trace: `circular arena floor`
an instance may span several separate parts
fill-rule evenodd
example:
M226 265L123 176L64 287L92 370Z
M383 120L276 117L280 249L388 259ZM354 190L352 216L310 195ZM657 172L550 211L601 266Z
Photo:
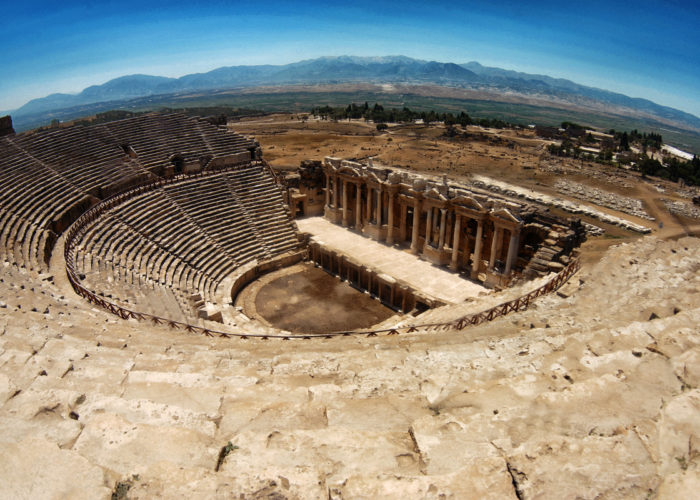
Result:
M302 263L267 275L247 287L240 293L237 303L242 305L246 314L265 321L275 327L297 333L320 333L369 327L385 320L395 313L367 294L359 291L335 277L309 263Z

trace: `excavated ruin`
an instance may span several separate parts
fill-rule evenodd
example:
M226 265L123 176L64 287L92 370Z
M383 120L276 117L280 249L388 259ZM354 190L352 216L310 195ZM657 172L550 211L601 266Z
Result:
M611 248L598 263L580 268L572 244L566 252L557 238L581 239L577 224L547 219L520 201L494 196L487 207L476 188L468 195L441 179L417 181L407 174L327 160L325 186L303 190L288 183L282 192L254 142L182 115L152 115L101 125L0 137L0 246L2 271L0 281L0 497L81 498L226 497L265 498L691 498L699 488L700 242L695 237L666 242L650 237ZM400 311L372 329L297 336L248 318L231 303L237 291L266 272L285 268L306 258ZM425 310L406 300L405 284L359 268L317 240L307 245L281 201L285 196L295 214L304 195L321 196L321 210L332 223L386 244L417 249L428 260L450 266L468 282L489 287L488 292L458 303L429 303ZM377 198L349 186L371 173ZM555 248L538 272L528 273L540 248ZM491 237L476 253L478 228ZM531 236L517 236L530 224L544 225Z

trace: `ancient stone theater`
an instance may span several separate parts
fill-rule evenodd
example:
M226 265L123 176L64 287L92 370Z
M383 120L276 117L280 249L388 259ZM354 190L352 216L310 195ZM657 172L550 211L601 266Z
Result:
M260 144L202 119L176 114L146 114L101 124L62 126L16 134L8 118L0 126L0 277L0 498L292 498L688 498L697 493L700 321L697 237L663 241L650 236L615 247L594 263L581 263L581 245L591 227L522 191L485 185L480 179L422 175L367 159L318 158L275 172L262 157Z
M364 292L396 313L391 319L418 324L420 312L466 299L462 296L445 297L425 289L420 280L407 280L376 263L395 254L411 254L417 265L433 264L425 271L426 283L435 265L452 285L485 293L514 283L566 269L585 234L582 226L574 220L558 220L528 204L471 187L395 169L332 158L302 164L297 174L279 179L261 157L260 148L253 140L222 130L205 121L178 115L151 115L88 127L78 126L6 137L2 143L5 181L2 244L7 260L38 272L46 272L61 235L67 276L75 290L87 300L125 318L145 317L239 334L303 334L315 320L308 317L289 332L266 319L265 307L255 307L256 295L266 288L250 285L262 276L307 260L348 283L359 293ZM322 242L316 215L370 242L382 242L370 256L362 257L333 249L333 242ZM301 233L293 218L304 216ZM295 315L308 316L302 307ZM351 310L355 301L346 299Z

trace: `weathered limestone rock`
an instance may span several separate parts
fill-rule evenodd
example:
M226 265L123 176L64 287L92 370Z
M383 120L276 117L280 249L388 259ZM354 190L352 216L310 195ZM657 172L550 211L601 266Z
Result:
M553 437L545 441L524 443L508 456L508 465L515 487L520 493L522 498L575 498L592 499L604 497L615 498L639 498L652 494L660 483L654 464L639 438L632 432L627 431L619 435L608 437L588 437L581 439Z
M678 356L673 358L673 365L675 374L687 385L694 388L700 387L700 347L695 347Z
M327 498L325 483L317 474L303 472L277 476L273 471L261 470L254 473L235 473L231 475L202 468L179 467L169 463L161 462L150 467L139 475L139 480L132 480L132 485L128 492L128 497L135 500L157 498L184 498L198 500L235 498L258 499L283 498L291 500L302 500L310 498Z
M453 473L424 476L395 475L355 476L329 489L331 499L371 499L376 498L397 499L434 499L453 498L478 500L483 499L513 499L517 498L505 461L501 458L487 458L460 468Z
M0 416L0 443L13 443L33 437L42 438L63 448L70 448L81 432L82 428L79 422L68 417L53 414L51 410L37 415L33 418L24 418L9 416Z
M415 419L432 414L427 408L416 406L410 398L388 396L383 398L353 399L340 399L330 402L326 410L328 428L341 428L362 430L368 428L387 432L400 429L407 429Z
M64 376L58 384L62 387L82 393L96 392L100 394L121 397L124 390L122 384L134 364L134 354L118 348L101 347L91 352L88 356L73 363L73 369Z
M466 425L453 417L442 415L438 416L428 416L413 422L411 426L411 434L420 453L421 459L425 465L425 471L429 476L453 473L466 463L478 463L482 460L500 458L501 454L496 447L484 438L480 439L469 432L465 432Z
M213 446L212 440L204 435L191 430L130 423L117 415L105 413L96 415L87 422L74 447L77 452L104 468L123 476L138 473L150 465L160 462L168 462L181 466L198 466L213 469L216 463L219 450Z
M285 476L294 473L315 471L329 478L331 482L340 481L351 475L375 473L387 469L411 474L418 472L419 458L414 451L413 442L407 432L380 432L367 430L361 431L335 428L293 431L278 431L272 428L267 432L243 432L227 439L240 448L228 456L221 470L227 475L244 474L255 474L262 470Z
M695 463L682 472L673 474L666 476L663 482L659 487L657 493L660 500L672 500L684 498L692 498L696 496L700 490L700 471Z
M3 373L0 373L0 403L3 403L13 395L17 389L12 379L7 375Z
M681 395L669 401L663 409L659 429L658 443L660 454L660 470L661 474L676 473L700 456L700 400L700 390L694 389Z
M123 397L127 399L147 399L164 404L182 407L200 413L215 416L219 409L224 388L212 378L199 374L194 374L170 372L160 372L131 370L124 384L125 388Z
M60 449L56 444L41 438L28 438L14 443L4 443L0 455L0 498L7 498L86 499L109 499L111 492L106 483L103 470L73 451Z
M465 330L297 342L206 339L141 323L118 321L99 311L83 310L78 297L68 304L57 301L49 307L71 321L48 322L35 319L28 329L15 326L28 316L0 308L0 339L0 409L0 497L79 497L105 498L118 486L132 498L593 498L694 498L698 489L700 398L697 369L700 344L700 240L685 238L668 242L646 239L614 248L598 263L579 272L579 286L566 298L551 296L540 298L527 310ZM420 315L438 320L458 316L476 304L461 304L458 311L433 310ZM27 288L55 293L54 286L23 275ZM215 471L220 451L230 442L235 446ZM0 291L12 303L14 290L0 281Z
M214 438L217 429L215 422L205 414L195 412L179 406L171 406L155 402L149 399L125 399L112 396L101 396L90 393L85 400L75 408L82 420L89 420L94 416L103 413L110 413L115 414L134 424L145 424L162 427L174 427L188 429Z

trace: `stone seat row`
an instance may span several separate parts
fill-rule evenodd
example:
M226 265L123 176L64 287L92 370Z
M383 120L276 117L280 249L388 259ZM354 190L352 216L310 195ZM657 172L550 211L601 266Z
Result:
M266 259L293 249L298 246L295 228L282 206L280 194L273 184L258 191L262 194L254 198L236 189L238 185L253 184L258 177L270 183L257 165L238 170L195 179L186 179L139 195L108 211L81 237L78 261L85 271L91 270L91 263L97 258L107 262L115 273L114 279L128 279L128 273L114 270L131 270L145 279L187 294L200 293L210 302L216 302L215 293L220 282L242 264L258 259ZM230 181L240 172L243 180L239 183Z
M221 244L214 239L192 220L166 197L162 197L153 203L163 208L156 214L138 218L139 204L131 204L129 213L119 213L121 218L135 227L148 228L147 234L150 238L168 245L171 240L178 240L173 249L185 248L191 250L204 246L211 247L212 250L223 250ZM207 246L202 243L209 243Z
M227 133L204 121L173 114L155 117L150 116L140 117L124 121L112 122L104 125L123 143L130 145L144 164L150 166L155 166L171 155L189 152L203 152L197 156L207 155L224 155L247 150L254 145L253 141L237 135Z
M7 162L7 168L0 170L0 205L5 209L0 220L2 235L0 239L0 251L4 253L3 257L23 266L40 269L45 268L49 249L46 244L52 221L81 203L88 195L87 193L97 187L101 176L111 174L102 170L89 171L87 167L81 168L81 177L71 179L35 160L28 159L24 162Z
M147 279L142 276L123 269L114 268L108 261L100 261L86 276L84 284L95 292L111 301L117 300L120 305L128 309L138 309L138 311L172 319L176 321L185 322L196 316L195 311L187 300L184 292ZM113 279L123 273L122 279Z
M152 170L169 164L171 155L187 149L191 155L206 156L228 155L251 150L256 145L252 140L223 131L204 121L174 114L146 116L88 127L76 126L28 133L0 139L0 197L2 238L0 251L3 258L31 269L45 268L52 239L50 232L55 229L62 231L65 227L53 228L52 221L75 208L85 210L84 201L89 196L101 196L101 187L116 185L138 176L147 178ZM127 145L137 153L134 157Z
M95 142L84 136L68 137L69 141L65 140L64 134L53 134L53 136L45 137L40 140L32 140L31 136L17 138L16 145L22 148L26 155L37 161L45 164L74 183L80 185L87 185L86 189L90 189L107 179L117 178L135 174L133 167L126 163L124 151L117 144L108 144L103 141Z
M5 252L4 257L18 264L32 268L44 266L47 258L45 245L39 243L45 240L53 219L79 203L86 196L59 176L48 172L42 177L31 176L25 171L2 172L15 178L11 188L0 191L0 205L5 209L0 218L0 225L2 232L0 239L0 250Z
M155 283L178 290L186 291L205 287L212 282L212 278L189 264L159 249L155 249L149 242L145 242L143 254L136 256L136 261L120 256L112 256L96 255L89 253L81 253L78 262L84 272L89 272L103 265L111 266L106 269L115 271L114 278L129 282L138 285L143 282ZM154 258L159 257L171 258L169 262L161 259L159 267L155 269L155 263L150 268L146 268L144 263L138 259L150 257Z
M118 222L112 224L108 230L92 239L87 248L80 250L85 254L97 256L117 263L126 269L131 269L163 284L180 288L194 290L202 288L209 289L209 285L213 278L207 272L207 268L212 266L201 265L197 257L183 257L137 232L122 223ZM211 265L218 263L221 268L226 268L226 262L220 260ZM204 255L200 259L206 259L210 255Z

